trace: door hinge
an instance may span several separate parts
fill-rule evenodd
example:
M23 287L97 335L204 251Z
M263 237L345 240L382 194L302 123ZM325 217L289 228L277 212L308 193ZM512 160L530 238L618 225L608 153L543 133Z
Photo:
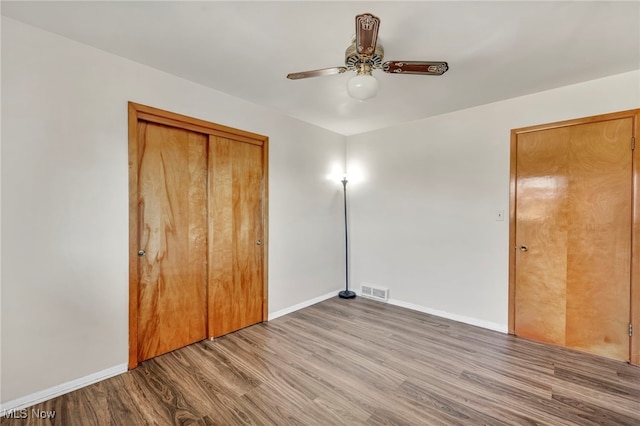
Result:
M631 140L631 149L634 150L635 150L635 143L636 145L635 141L636 143L635 137L632 137Z
M628 327L629 338L630 337L632 337L633 329L633 325L630 323Z

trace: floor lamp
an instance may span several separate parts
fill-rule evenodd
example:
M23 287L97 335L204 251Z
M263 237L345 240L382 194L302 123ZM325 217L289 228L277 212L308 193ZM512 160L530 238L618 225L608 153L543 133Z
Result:
M342 180L343 187L344 193L344 213L345 235L345 290L339 292L339 297L345 299L350 299L355 298L356 295L355 292L349 290L349 255L348 232L347 209L347 205L346 188L348 181L345 175Z

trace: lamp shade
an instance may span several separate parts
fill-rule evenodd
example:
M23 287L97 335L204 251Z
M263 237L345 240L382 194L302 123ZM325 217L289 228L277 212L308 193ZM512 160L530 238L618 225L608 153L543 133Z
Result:
M353 98L360 100L365 100L373 97L377 94L378 86L378 82L376 78L369 74L359 74L349 80L347 86L347 93Z

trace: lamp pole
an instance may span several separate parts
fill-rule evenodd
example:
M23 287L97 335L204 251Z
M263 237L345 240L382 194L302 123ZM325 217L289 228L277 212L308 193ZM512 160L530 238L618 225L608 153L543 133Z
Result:
M346 188L348 181L346 176L342 179L344 198L344 213L345 235L345 290L339 292L339 298L350 299L356 296L355 292L349 290L349 255L348 232L347 209L347 205Z

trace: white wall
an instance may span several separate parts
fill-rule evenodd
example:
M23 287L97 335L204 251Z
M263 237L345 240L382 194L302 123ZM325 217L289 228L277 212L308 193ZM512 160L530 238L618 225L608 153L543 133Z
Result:
M348 170L359 169L364 179L350 188L352 281L357 290L363 282L389 288L392 302L506 332L508 319L508 219L496 221L496 209L503 209L508 216L509 183L510 129L630 109L640 108L640 70L589 82L451 113L347 138Z
M2 337L0 399L6 408L19 399L99 372L122 368L128 355L128 197L127 100L270 136L269 282L269 311L275 312L340 289L343 285L341 187L325 179L334 164L344 164L345 138L213 90L3 17L2 22Z

